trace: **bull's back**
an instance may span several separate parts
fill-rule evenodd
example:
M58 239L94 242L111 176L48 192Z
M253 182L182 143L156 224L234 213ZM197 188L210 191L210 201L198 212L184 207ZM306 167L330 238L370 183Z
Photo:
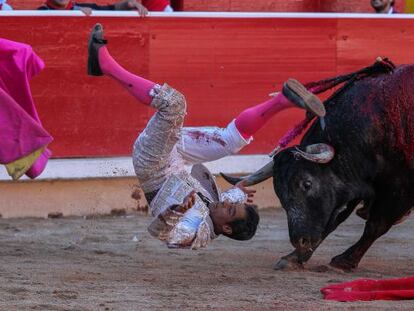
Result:
M354 83L354 84L326 103L327 109L327 120L328 129L333 140L342 144L353 145L359 147L368 146L380 150L388 150L390 154L394 152L402 155L408 163L414 163L414 65L401 65L395 69L393 73L380 75L363 79Z
M414 159L414 65L401 65L392 74L386 75L380 80L378 85L380 90L383 91L382 106L383 104L383 116L378 120L382 123L386 133L386 143L391 147L401 152L408 163Z

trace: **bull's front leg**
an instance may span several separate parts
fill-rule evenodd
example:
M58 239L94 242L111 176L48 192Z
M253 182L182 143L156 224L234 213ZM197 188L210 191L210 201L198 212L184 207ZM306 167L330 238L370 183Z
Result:
M370 217L366 223L363 234L358 242L351 247L343 253L331 259L330 265L334 267L345 271L349 271L353 269L357 268L360 261L366 252L375 241L377 239L388 231L394 222L384 217L371 217L371 214Z
M351 247L342 254L332 258L330 265L336 268L348 271L357 268L360 261L366 252L375 241L377 239L384 234L398 221L410 210L411 205L407 203L403 195L393 196L389 193L393 190L387 186L376 193L381 195L378 195L373 203L369 208L369 214L367 222L366 222L363 234L358 242ZM397 189L395 193L399 194ZM392 209L388 208L393 205Z
M276 270L295 270L302 269L303 267L303 262L305 262L309 260L313 253L314 252L309 252L305 255L301 254L298 250L294 250L294 251L287 255L281 258L273 265L273 269Z

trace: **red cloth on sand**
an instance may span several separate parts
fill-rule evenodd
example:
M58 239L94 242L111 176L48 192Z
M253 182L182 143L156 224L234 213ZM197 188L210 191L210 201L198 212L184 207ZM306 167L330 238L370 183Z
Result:
M321 293L324 295L324 299L340 301L359 301L382 300L407 300L414 299L414 277L408 277L406 278L399 278L382 280L366 279L360 279L353 281L330 285L321 289Z

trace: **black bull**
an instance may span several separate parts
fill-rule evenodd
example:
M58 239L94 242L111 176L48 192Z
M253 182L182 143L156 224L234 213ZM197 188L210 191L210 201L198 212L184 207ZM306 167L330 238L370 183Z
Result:
M358 214L366 220L364 231L359 241L341 254L333 258L330 264L335 267L346 270L356 268L363 256L376 239L383 235L395 224L408 214L414 203L414 65L403 65L387 72L378 73L350 81L325 102L327 113L325 118L326 126L323 130L320 122L314 122L304 136L299 146L284 149L274 157L273 163L247 178L249 185L273 176L275 190L287 215L290 239L295 250L275 263L276 270L299 265L308 260L320 243L350 215L359 203L363 203ZM274 170L267 170L272 165ZM233 184L235 179L229 178Z

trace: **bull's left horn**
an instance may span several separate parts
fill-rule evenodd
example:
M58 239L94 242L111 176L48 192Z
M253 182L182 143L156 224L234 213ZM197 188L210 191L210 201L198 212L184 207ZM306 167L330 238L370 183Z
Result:
M295 149L293 152L295 156L300 156L309 161L319 163L326 163L330 162L333 158L335 154L335 151L333 147L327 144L321 143L317 144L313 144L308 146L307 145L305 151L303 151L297 147Z
M222 173L220 173L223 178L231 184L235 185L238 182L243 180L244 182L244 186L251 186L259 183L273 176L273 167L274 163L273 160L269 162L264 166L255 172L250 175L243 177L240 178L232 177Z
M223 178L225 180L229 183L233 185L234 185L241 181L245 177L237 177L229 176L221 172L220 173L220 174Z

